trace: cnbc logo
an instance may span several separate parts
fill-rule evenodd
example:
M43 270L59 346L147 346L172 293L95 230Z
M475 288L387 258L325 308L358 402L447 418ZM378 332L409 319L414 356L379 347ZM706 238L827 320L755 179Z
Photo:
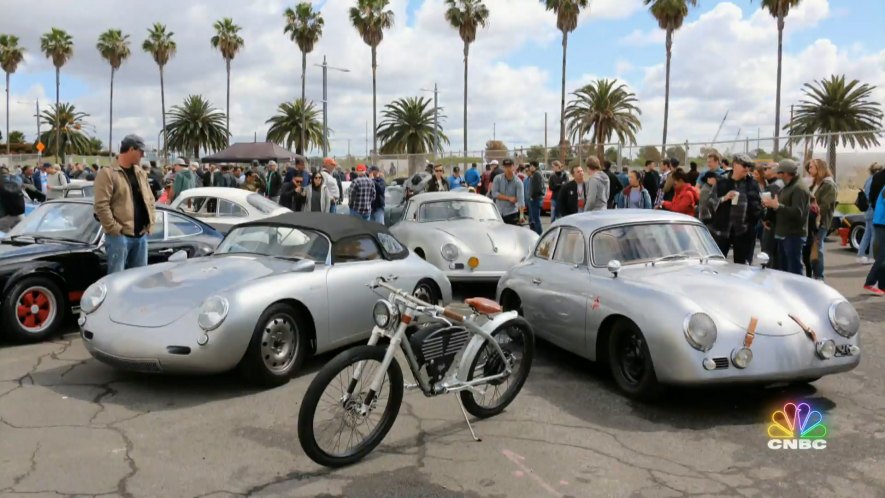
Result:
M810 405L804 402L797 404L791 402L784 405L782 409L775 411L771 417L771 422L768 427L768 447L775 450L818 449L825 449L827 443L825 438L829 432L823 422L823 418L820 412L812 409Z

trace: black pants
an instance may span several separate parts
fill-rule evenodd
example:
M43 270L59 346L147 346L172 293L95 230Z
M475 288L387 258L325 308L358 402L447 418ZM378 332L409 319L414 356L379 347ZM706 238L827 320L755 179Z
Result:
M517 212L507 215L503 215L502 218L505 224L514 225L518 225L519 219L519 212Z
M866 286L878 285L879 290L885 290L885 225L873 225L875 237L874 251L875 257L875 261L870 270L864 284Z
M714 235L714 239L725 257L727 258L730 249L733 249L734 255L734 264L752 264L756 240L754 230L748 229L745 233L737 235L732 231L729 237L722 237Z

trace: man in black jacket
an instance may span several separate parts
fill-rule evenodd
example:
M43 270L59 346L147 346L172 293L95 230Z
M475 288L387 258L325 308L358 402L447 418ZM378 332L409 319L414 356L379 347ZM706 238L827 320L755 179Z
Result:
M266 187L265 194L268 198L275 201L279 200L281 185L282 187L282 177L277 170L278 166L274 160L267 163L267 173L265 177L265 183Z
M761 196L759 186L751 174L754 164L749 156L741 154L733 158L733 171L719 180L711 179L715 184L712 194L718 204L708 227L723 254L727 257L730 249L734 250L734 263L739 264L752 264L755 245L755 228L762 214Z
M648 192L653 203L657 198L658 193L660 186L660 176L655 167L655 161L647 160L645 163L645 174L643 177L643 186Z
M609 179L609 183L610 187L609 192L609 197L607 200L607 205L608 209L614 209L616 196L623 190L623 186L617 176L611 171L612 163L607 160L604 163L604 173Z
M556 218L559 218L584 211L585 204L587 197L588 184L585 179L583 167L579 165L575 165L572 169L573 180L566 183L561 189L557 198L557 203Z
M548 183L548 187L551 192L551 206L550 210L551 214L551 222L555 221L557 217L557 209L558 195L562 187L568 180L566 173L562 169L562 164L556 159L552 164L554 173L550 177Z
M527 202L530 224L530 228L540 235L542 233L541 214L541 206L546 191L543 177L539 170L539 163L536 161L531 161L528 168L528 172L529 176L527 180L529 184L528 190L529 198Z

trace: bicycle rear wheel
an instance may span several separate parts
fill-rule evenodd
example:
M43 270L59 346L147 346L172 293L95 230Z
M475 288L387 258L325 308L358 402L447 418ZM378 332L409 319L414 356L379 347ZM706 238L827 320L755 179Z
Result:
M363 458L379 444L390 430L398 414L403 395L403 380L401 368L396 360L392 361L386 372L380 389L369 402L369 410L363 414L362 407L369 393L371 381L383 362L386 351L384 346L359 346L341 353L323 367L311 383L305 395L298 417L298 433L301 446L307 455L316 463L329 467L339 467L351 464Z

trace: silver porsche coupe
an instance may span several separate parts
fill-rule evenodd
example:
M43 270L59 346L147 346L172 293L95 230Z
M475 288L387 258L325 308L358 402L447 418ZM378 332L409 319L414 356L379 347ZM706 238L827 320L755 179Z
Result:
M540 337L588 359L607 363L620 390L634 398L655 398L666 384L696 385L740 382L767 383L786 382L810 382L824 375L851 370L860 363L859 320L856 310L839 292L821 282L772 269L727 263L705 226L692 217L668 212L644 210L615 210L572 215L558 220L544 233L528 259L510 270L498 283L497 296L505 309L519 309ZM757 258L767 264L764 253Z
M422 193L410 198L404 209L402 220L390 228L391 232L412 251L441 269L451 281L468 281L497 280L509 269L524 259L539 236L529 229L505 224L495 204L488 198L479 194L464 192L440 192L436 193Z
M384 226L352 217L321 213L290 213L233 227L211 256L159 264L106 276L88 288L82 298L79 323L85 346L94 358L117 368L146 372L215 373L239 367L245 376L256 383L270 386L285 383L309 354L320 353L369 337L374 323L371 311L378 296L366 285L378 276L398 276L397 285L428 301L446 303L451 300L451 286L441 271L408 251Z

